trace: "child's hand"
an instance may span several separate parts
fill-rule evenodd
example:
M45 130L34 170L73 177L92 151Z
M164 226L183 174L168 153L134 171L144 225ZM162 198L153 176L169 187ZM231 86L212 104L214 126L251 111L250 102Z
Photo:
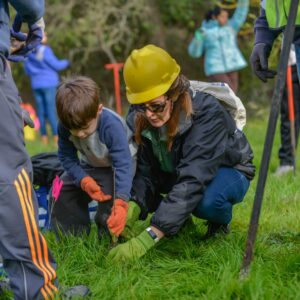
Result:
M82 190L86 192L92 199L97 201L102 202L108 201L112 199L112 197L111 195L107 195L103 193L100 187L97 183L92 177L88 176L85 176L81 181L81 186Z
M117 236L121 235L120 234L124 229L126 222L126 218L129 205L127 202L121 199L115 199L111 214L107 221L107 224L109 229L111 233Z

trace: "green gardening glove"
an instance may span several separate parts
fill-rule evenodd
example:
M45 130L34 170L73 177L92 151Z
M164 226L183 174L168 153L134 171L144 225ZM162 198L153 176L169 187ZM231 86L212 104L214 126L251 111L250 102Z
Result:
M154 240L146 230L144 230L141 234L136 237L131 239L127 242L119 245L111 250L108 255L108 260L115 262L127 261L136 259L141 257L150 249L154 246L156 242Z
M120 235L124 238L128 240L136 236L136 230L134 230L135 224L139 217L141 210L139 206L136 202L132 201L129 201L129 207L127 213L126 220L126 224L124 229Z

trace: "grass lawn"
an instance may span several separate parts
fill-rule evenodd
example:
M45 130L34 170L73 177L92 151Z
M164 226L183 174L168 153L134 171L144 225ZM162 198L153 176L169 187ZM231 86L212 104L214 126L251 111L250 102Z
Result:
M240 281L238 276L243 254L252 205L254 197L257 177L252 183L243 203L234 207L234 216L231 226L232 231L228 236L204 242L198 238L207 230L204 221L194 218L195 227L186 228L175 237L163 240L160 245L138 261L128 264L112 265L105 260L110 247L108 239L98 240L95 227L89 237L77 238L65 238L58 242L52 234L47 233L46 238L58 264L57 272L61 284L69 286L77 284L85 284L89 286L93 294L92 299L272 299L300 299L300 174L300 170L295 178L292 174L279 179L272 175L278 164L277 154L279 139L277 134L265 192L254 259L248 279ZM255 165L259 166L264 141L266 122L260 121L252 121L247 124L246 132L255 153ZM35 144L27 145L31 154L47 150Z

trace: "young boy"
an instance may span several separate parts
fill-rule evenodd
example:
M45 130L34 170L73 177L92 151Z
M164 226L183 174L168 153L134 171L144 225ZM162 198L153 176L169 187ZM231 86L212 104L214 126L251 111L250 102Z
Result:
M59 195L53 205L51 224L53 229L68 233L79 234L83 232L88 234L90 230L90 223L88 207L88 203L93 200L99 201L95 221L100 230L109 230L112 235L118 236L124 230L133 175L133 164L128 142L125 122L116 114L112 111L103 107L99 100L99 89L97 85L92 79L82 76L67 78L59 85L56 97L56 106L59 119L58 130L58 156L66 172L60 178L63 182ZM80 158L76 155L80 152Z

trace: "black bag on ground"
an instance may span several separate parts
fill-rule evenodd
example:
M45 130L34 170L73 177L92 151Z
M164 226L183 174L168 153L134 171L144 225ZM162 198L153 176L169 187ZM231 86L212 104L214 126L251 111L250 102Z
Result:
M60 176L63 172L64 171L62 166L59 160L56 152L45 152L33 156L32 155L31 160L33 168L33 183L34 185L45 186L48 188L50 188L54 179L56 175Z

